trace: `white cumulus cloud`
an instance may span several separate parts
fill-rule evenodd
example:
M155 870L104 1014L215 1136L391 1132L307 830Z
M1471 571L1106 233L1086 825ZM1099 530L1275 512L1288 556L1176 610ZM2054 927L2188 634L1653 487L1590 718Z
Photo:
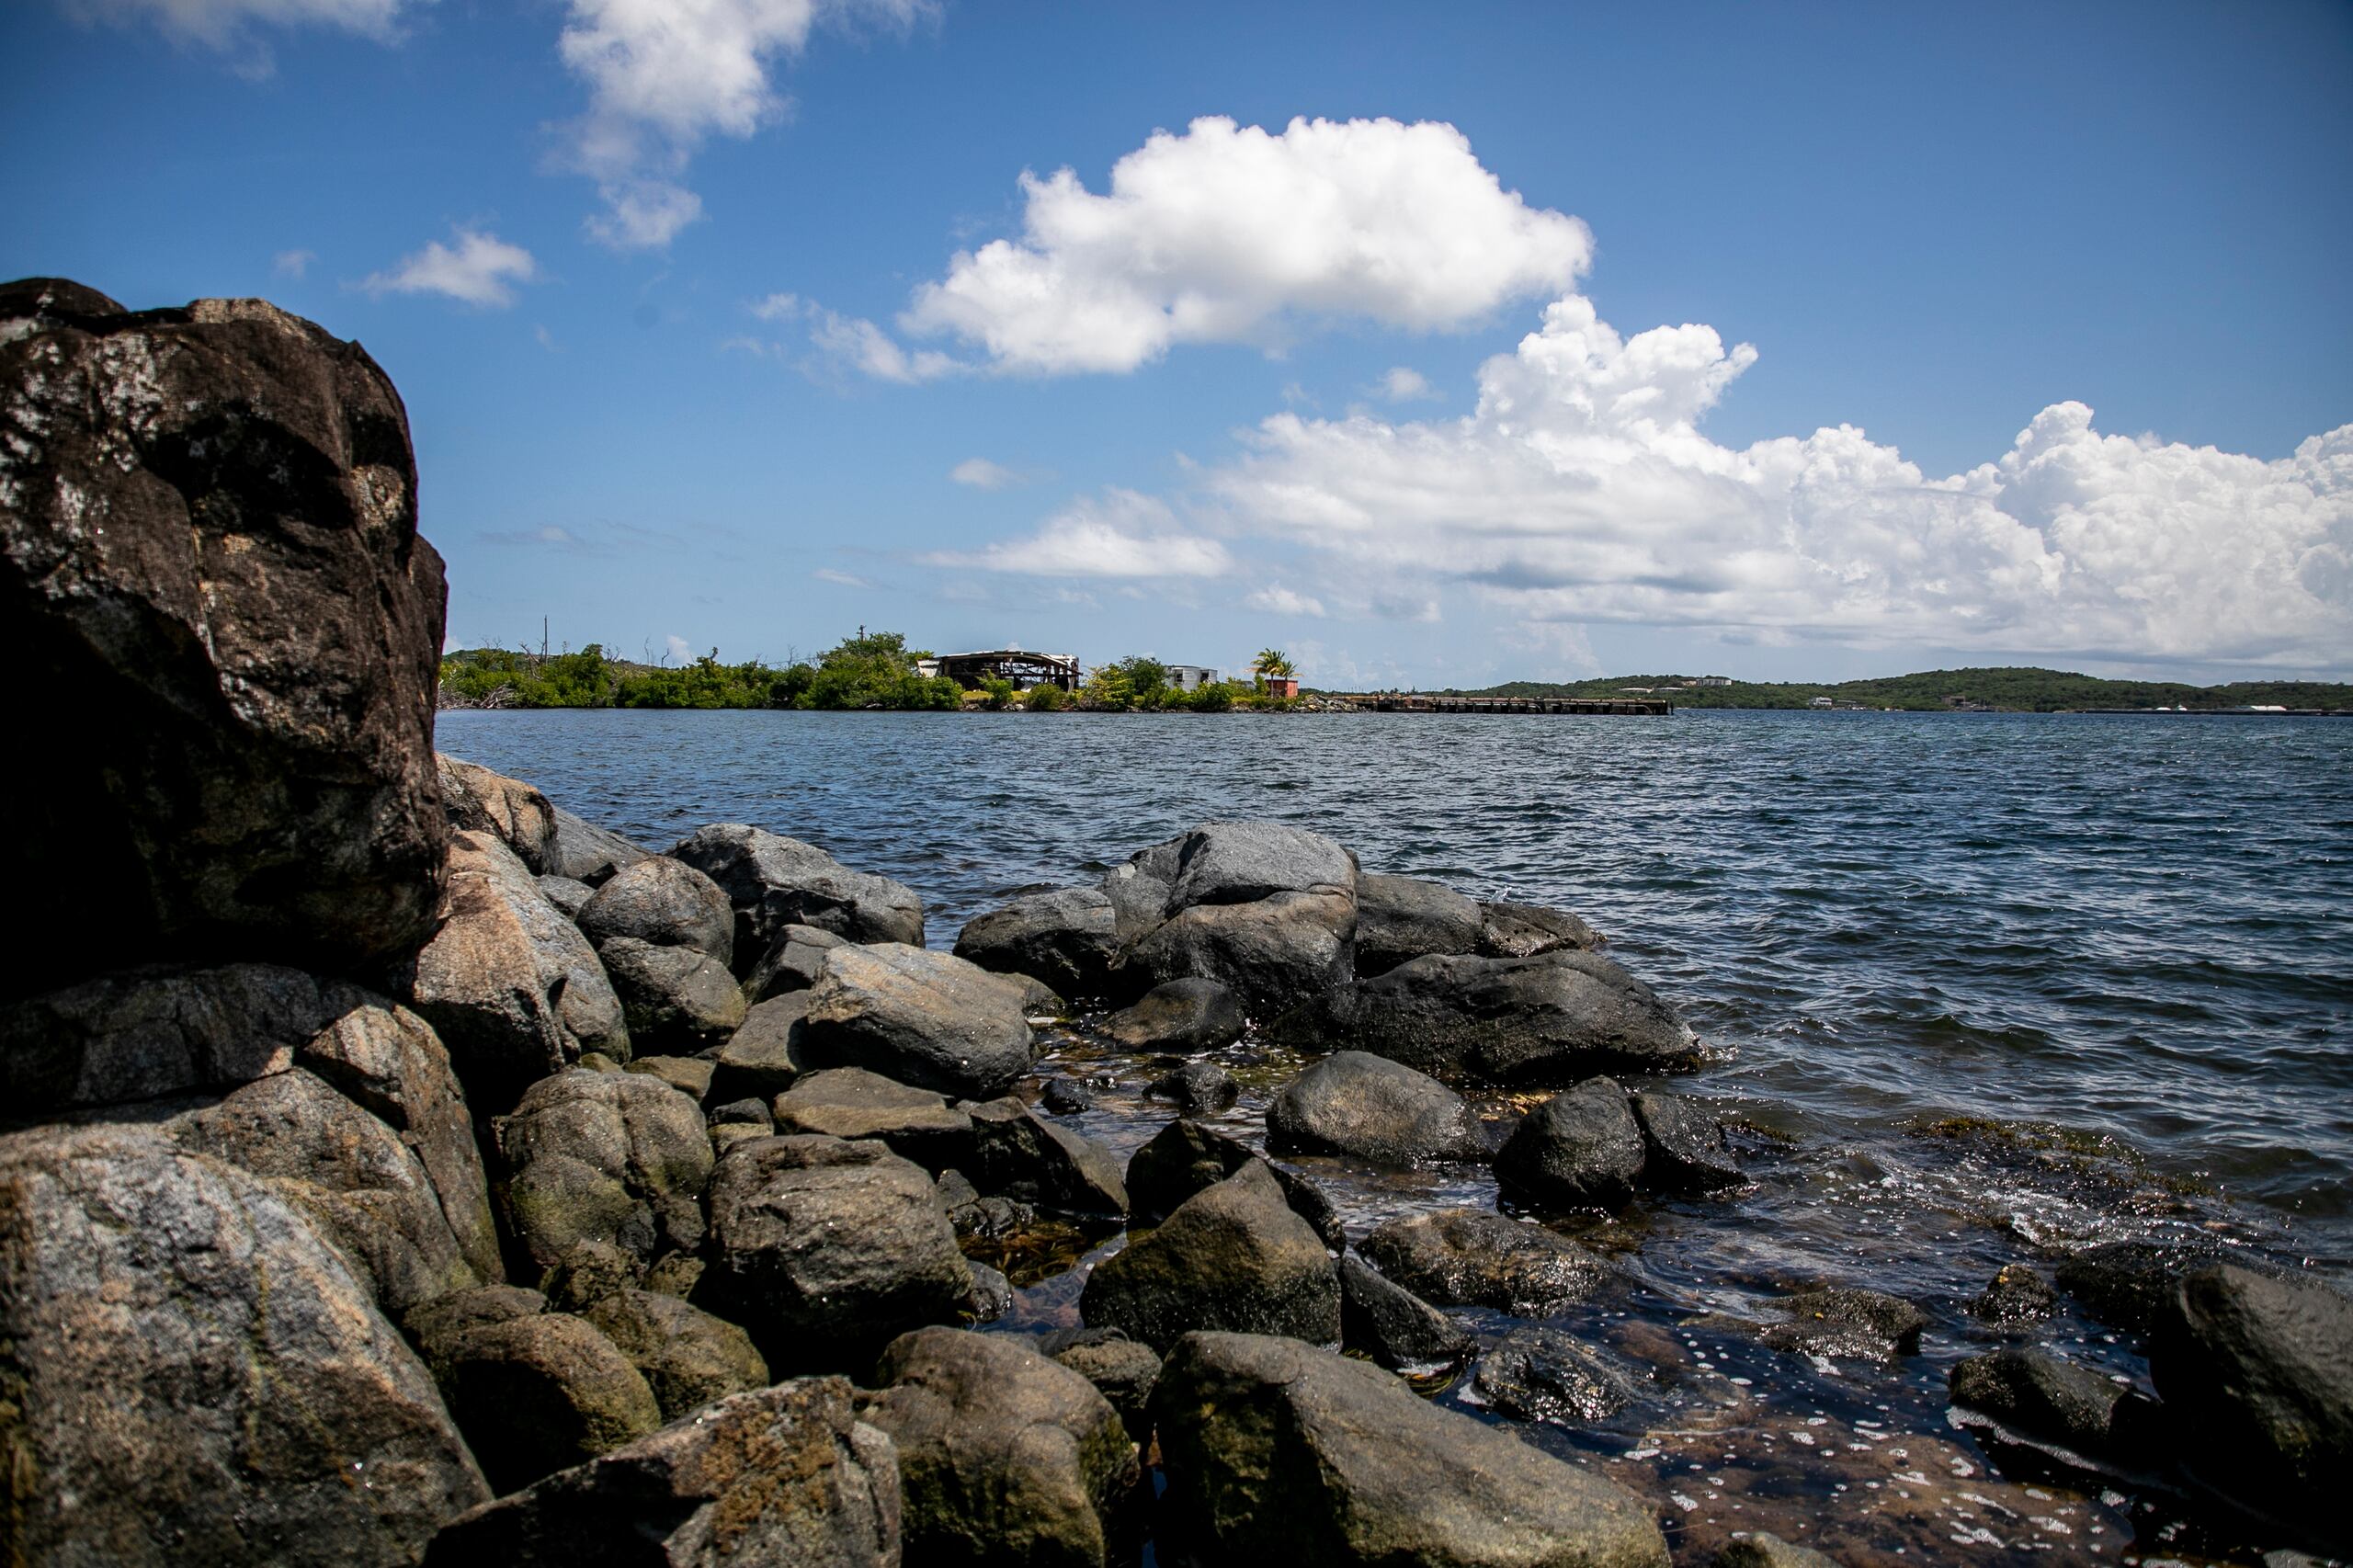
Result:
M692 647L684 638L676 634L670 634L665 637L665 648L669 656L682 663L691 662L694 656Z
M1279 584L1271 583L1243 599L1244 608L1288 617L1324 618L1327 612L1320 599L1299 593Z
M1459 130L1435 121L1293 119L1279 134L1216 117L1195 119L1184 133L1158 132L1112 167L1108 193L1090 193L1072 169L1022 176L1023 233L953 257L945 278L921 286L898 324L908 334L958 338L1000 370L1042 373L1131 370L1185 342L1272 343L1316 317L1358 318L1413 330L1459 329L1512 301L1560 292L1590 265L1592 236L1577 218L1529 206L1481 165Z
M483 231L461 226L453 231L453 245L435 240L389 270L369 275L358 287L378 297L389 293L439 293L480 307L505 307L515 303L514 285L536 280L539 267L529 251Z
M1380 394L1392 403L1399 403L1433 399L1439 395L1434 386L1419 372L1408 367L1392 367L1386 372L1380 384Z
M1098 498L1082 500L1045 522L1029 538L994 544L976 553L936 552L921 558L929 564L1048 577L1117 578L1215 577L1233 570L1233 559L1220 541L1186 531L1166 502L1131 491L1113 489Z

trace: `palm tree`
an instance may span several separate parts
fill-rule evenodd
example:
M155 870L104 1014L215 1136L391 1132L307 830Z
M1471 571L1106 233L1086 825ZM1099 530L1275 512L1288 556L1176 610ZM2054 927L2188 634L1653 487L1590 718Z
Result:
M1254 660L1251 667L1255 676L1261 681L1270 677L1290 676L1296 673L1294 665L1281 650L1270 648L1260 652Z

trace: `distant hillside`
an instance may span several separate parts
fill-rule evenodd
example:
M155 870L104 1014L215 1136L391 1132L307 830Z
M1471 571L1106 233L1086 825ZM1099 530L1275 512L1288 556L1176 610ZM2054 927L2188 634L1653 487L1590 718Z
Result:
M2255 680L2205 687L2180 683L2103 679L2075 673L2027 666L1943 670L1836 683L1734 683L1725 686L1685 686L1698 676L1673 675L1612 676L1572 683L1514 682L1450 695L1613 698L1653 688L1652 694L1688 708L1804 709L1825 696L1837 705L1920 710L1970 708L2008 711L2051 711L2104 709L2150 710L2187 706L2194 710L2221 710L2268 704L2295 709L2353 710L2353 684Z

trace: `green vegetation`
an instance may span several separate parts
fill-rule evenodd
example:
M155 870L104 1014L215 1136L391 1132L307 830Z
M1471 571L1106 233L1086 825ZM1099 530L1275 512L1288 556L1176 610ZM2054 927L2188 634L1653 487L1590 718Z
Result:
M2167 682L2110 680L2067 672L2025 666L1943 670L1836 683L1748 683L1712 687L1686 686L1688 676L1620 676L1568 683L1512 682L1474 691L1449 691L1447 695L1607 699L1647 695L1688 708L1805 709L1823 697L1840 706L1938 711L1963 707L2010 711L2052 711L2097 709L2152 710L2161 707L2218 710L2272 704L2293 709L2353 709L2353 684L2254 680L2208 687Z
M612 661L597 643L575 653L550 655L487 649L460 651L444 656L439 677L446 697L466 704L524 707L629 707L682 709L816 708L956 709L964 693L954 680L923 677L915 665L924 654L907 650L900 633L860 633L820 656L814 665L800 663L779 669L756 660L735 664L722 663L715 649L682 667Z
M1261 685L1268 678L1290 677L1296 675L1296 667L1284 652L1279 649L1268 648L1261 651L1254 659L1251 667L1255 679Z

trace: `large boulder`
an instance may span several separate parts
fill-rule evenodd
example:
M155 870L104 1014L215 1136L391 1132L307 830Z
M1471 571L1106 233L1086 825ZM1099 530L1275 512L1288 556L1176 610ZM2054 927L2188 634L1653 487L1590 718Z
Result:
M505 1109L529 1084L568 1066L587 1051L625 1061L630 1046L620 1004L590 942L540 892L527 868L502 841L488 834L460 831L449 843L448 888L440 929L415 957L406 977L409 1002L435 1028L447 1047L476 1113Z
M1344 1348L1364 1354L1390 1370L1424 1369L1461 1364L1476 1350L1476 1343L1454 1320L1379 1273L1352 1251L1340 1257Z
M1483 938L1477 950L1494 958L1522 958L1560 950L1596 950L1605 945L1601 935L1576 915L1542 906L1499 901L1485 901L1479 905L1484 929Z
M153 1127L51 1127L0 1138L0 1345L6 1345L6 1403L0 1409L9 1557L19 1562L138 1564L409 1563L442 1521L489 1494L427 1372L319 1230L259 1177L177 1146Z
M547 1311L475 1325L449 1337L440 1350L442 1385L454 1415L496 1491L508 1493L645 1436L661 1426L662 1413L645 1378L605 1335L581 1317Z
M889 1437L857 1418L850 1384L839 1378L811 1378L734 1395L597 1460L554 1475L452 1521L431 1544L426 1568L537 1568L557 1564L620 1568L731 1568L769 1563L804 1568L894 1568L901 1561L898 1460Z
M595 888L624 868L648 857L649 852L621 835L588 823L561 807L552 808L553 831L547 871Z
M781 1133L819 1135L848 1141L876 1139L894 1153L935 1174L971 1164L974 1153L973 1119L969 1109L949 1105L945 1096L912 1087L859 1068L837 1068L809 1074L773 1101L775 1130Z
M1500 1186L1518 1197L1546 1208L1614 1207L1631 1199L1643 1174L1646 1144L1624 1089L1612 1079L1597 1076L1552 1097L1529 1113L1495 1156L1495 1171Z
M1485 950L1486 933L1483 912L1476 902L1438 884L1404 876L1364 874L1357 883L1358 912L1355 954L1356 972L1364 978L1383 973L1408 960L1432 954L1453 955L1476 954Z
M584 1241L608 1242L642 1259L699 1247L704 1229L699 1199L712 1174L713 1156L703 1118L691 1099L652 1075L574 1070L532 1085L511 1115L495 1119L493 1129L505 1169L499 1193L516 1245L536 1269L546 1269Z
M1288 824L1260 820L1209 822L1173 840L1173 871L1167 903L1170 914L1201 905L1252 903L1283 893L1335 892L1353 898L1358 873L1355 857L1330 837Z
M801 1036L810 1002L808 991L789 992L751 1006L737 1029L711 1058L714 1069L710 1098L717 1104L750 1096L765 1100L789 1090L801 1075Z
M443 810L454 830L488 832L506 844L535 876L551 875L557 828L553 807L536 786L500 775L486 767L443 754L435 754Z
M676 1420L714 1401L767 1385L770 1381L766 1362L744 1329L669 1294L626 1287L577 1306L577 1314L602 1333L644 1377L665 1420Z
M1351 892L1318 890L1278 892L1251 902L1203 903L1183 908L1142 937L1128 953L1125 968L1132 983L1149 986L1190 977L1218 982L1234 994L1249 1017L1267 1023L1320 1005L1345 988L1352 977L1355 904Z
M1140 1479L1135 1449L1117 1412L1086 1379L1010 1337L933 1326L904 1335L886 1348L875 1373L878 1392L866 1401L862 1415L893 1439L901 1465L904 1535L910 1556L924 1562L1103 1568L1114 1538L1112 1517Z
M2353 1300L2317 1278L2276 1278L2226 1264L2196 1271L2181 1280L2158 1319L2151 1353L2151 1375L2173 1419L2181 1466L2203 1484L2302 1533L2313 1544L2338 1555L2353 1547L2353 1535L2332 1493L2353 1470Z
M1677 1072L1698 1066L1701 1054L1697 1040L1674 1009L1617 963L1591 953L1564 949L1523 959L1433 956L1416 959L1356 986L1338 1011L1336 1025L1348 1043L1449 1080L1519 1086L1565 1086L1601 1072Z
M1727 1143L1722 1122L1696 1101L1652 1088L1632 1092L1628 1098L1646 1151L1642 1178L1646 1186L1679 1192L1705 1192L1740 1185L1746 1180Z
M969 922L960 930L953 953L989 971L1033 976L1066 997L1089 998L1108 994L1113 988L1120 945L1110 896L1097 889L1073 888L1026 895Z
M1131 1006L1107 1017L1101 1025L1104 1033L1120 1046L1132 1051L1185 1054L1213 1051L1241 1039L1247 1026L1239 1000L1230 989L1212 979L1183 978L1159 984Z
M964 1106L971 1119L972 1147L968 1162L958 1165L981 1193L1011 1199L1047 1211L1086 1218L1119 1219L1128 1214L1129 1199L1117 1159L1105 1148L1058 1124L1039 1118L1016 1097Z
M963 1097L985 1100L1002 1094L1031 1068L1033 1036L1017 990L1001 978L953 956L897 943L845 948L830 953L825 975L808 994L810 1002L798 1036L800 1058L809 1066L859 1066L911 1085Z
M612 937L630 937L657 945L691 947L717 960L722 967L732 963L734 954L734 919L728 895L705 874L670 857L649 857L620 869L597 889L574 923L599 948Z
M1436 1304L1484 1306L1520 1316L1543 1317L1590 1297L1612 1278L1610 1269L1598 1256L1546 1229L1486 1210L1458 1209L1390 1219L1366 1236L1358 1250L1389 1278Z
M1158 1223L1197 1193L1221 1183L1249 1165L1264 1167L1282 1189L1287 1203L1335 1252L1346 1245L1342 1221L1329 1198L1309 1179L1272 1164L1237 1140L1216 1131L1193 1119L1179 1117L1131 1154L1124 1178L1133 1215L1140 1221Z
M1647 1506L1614 1483L1554 1459L1510 1434L1425 1402L1394 1374L1290 1339L1203 1332L1184 1337L1162 1371L1154 1403L1167 1489L1160 1514L1176 1540L1204 1561L1272 1562L1304 1568L1379 1562L1444 1568L1667 1568L1668 1550Z
M757 1004L783 994L810 988L823 976L830 950L847 945L846 939L831 932L810 926L795 925L786 926L743 979L743 989L747 1001Z
M710 1187L710 1262L699 1290L719 1312L750 1330L775 1369L856 1365L888 1340L915 1327L956 1320L974 1284L933 1180L921 1168L871 1142L801 1135L756 1138L735 1143L720 1162Z
M259 300L215 300L134 313L80 284L38 278L0 286L0 383L11 391L0 465L0 662L16 676L13 753L40 764L9 769L0 786L21 876L41 891L41 913L14 937L5 989L18 995L127 962L244 957L347 971L409 950L433 930L447 834L430 742L446 597L441 560L416 531L416 477L404 408L392 383L359 347Z
M657 944L618 935L604 941L597 953L616 994L620 998L632 1050L689 1053L723 1045L745 1022L748 1010L743 992L723 961L693 946Z
M1267 1111L1269 1146L1279 1151L1343 1154L1379 1164L1403 1165L1432 1161L1485 1162L1491 1153L1484 1134L1461 1096L1425 1074L1379 1056L1352 1051L1338 1052L1310 1068L1277 1096Z
M922 900L910 888L890 879L849 869L823 850L800 841L740 824L706 825L679 842L668 853L708 876L726 892L737 917L737 958L747 966L768 949L784 926L801 924L831 931L856 943L901 943L921 947L924 928Z
M2158 1417L2155 1403L2091 1369L2035 1350L2005 1348L1966 1358L1951 1369L1948 1387L1961 1424L1975 1431L1981 1444L2000 1454L2022 1443L2071 1459L2123 1465L2146 1464Z
M1336 1267L1320 1236L1286 1205L1282 1189L1265 1165L1252 1165L1182 1203L1158 1228L1133 1238L1122 1251L1097 1264L1083 1290L1081 1311L1090 1325L1116 1327L1163 1352L1194 1328L1281 1334L1320 1344L1336 1344L1340 1337L1340 1289Z

